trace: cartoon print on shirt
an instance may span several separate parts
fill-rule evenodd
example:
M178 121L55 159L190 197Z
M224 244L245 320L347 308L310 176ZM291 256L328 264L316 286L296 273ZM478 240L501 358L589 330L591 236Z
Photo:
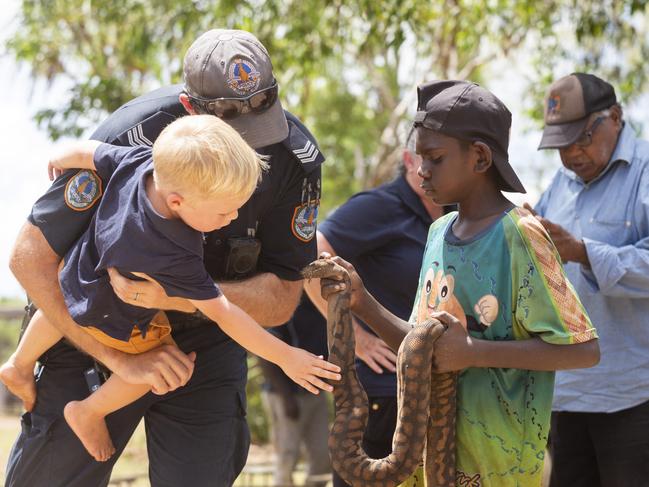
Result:
M476 317L466 314L460 302L454 294L455 286L455 276L451 273L446 273L441 269L436 269L440 264L434 260L433 265L426 273L423 284L417 317L417 322L422 323L436 311L445 311L457 318L467 330L483 333L495 321L498 315L499 306L497 298L491 294L487 294L481 297L473 307ZM448 266L448 271L456 272L454 266Z

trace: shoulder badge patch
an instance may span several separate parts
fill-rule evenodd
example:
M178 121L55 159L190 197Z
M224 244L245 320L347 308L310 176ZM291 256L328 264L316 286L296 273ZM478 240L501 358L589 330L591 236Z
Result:
M308 242L312 240L316 232L317 224L317 220L319 204L319 200L312 200L295 207L294 214L292 220L292 232L298 239L304 242Z
M65 202L68 207L75 211L84 211L92 207L98 201L102 194L102 181L93 171L87 170L81 170L68 181L65 190Z
M246 95L255 91L257 91L260 83L260 73L249 60L239 57L235 57L228 67L228 75L227 82L229 87L235 92L240 95Z

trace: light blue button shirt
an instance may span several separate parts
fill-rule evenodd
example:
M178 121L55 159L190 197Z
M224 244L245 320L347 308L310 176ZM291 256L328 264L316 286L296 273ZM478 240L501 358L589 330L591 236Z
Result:
M573 262L565 264L566 271L600 336L601 362L593 368L557 372L553 410L584 412L613 412L628 408L649 400L649 143L636 138L631 128L627 124L620 134L616 148L607 167L597 178L586 184L572 172L564 168L559 170L548 189L542 195L536 209L539 214L562 226L574 236L584 241L590 263L590 269Z

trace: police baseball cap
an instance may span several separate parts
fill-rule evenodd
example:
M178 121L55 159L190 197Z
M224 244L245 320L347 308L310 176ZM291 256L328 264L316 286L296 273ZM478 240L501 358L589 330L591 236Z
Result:
M592 113L607 109L617 103L616 95L613 87L608 83L594 75L583 73L574 73L558 80L551 84L546 94L544 102L544 117L545 125L541 141L537 149L555 149L567 147L573 144L585 130Z
M502 179L500 190L525 193L525 189L508 161L508 147L511 122L511 114L505 105L495 95L473 82L454 80L442 80L420 85L418 89L418 109L415 119L415 127L423 127L461 140L482 142L490 147L494 164Z
M200 36L189 48L184 59L184 76L185 90L189 96L208 101L221 98L246 98L255 93L272 88L276 82L272 70L272 65L268 52L255 36L248 32L239 30L213 29ZM270 107L261 112L251 111L245 103L240 114L232 118L227 118L227 123L237 130L251 147L256 149L283 141L289 134L288 124L279 98L275 96L275 100Z

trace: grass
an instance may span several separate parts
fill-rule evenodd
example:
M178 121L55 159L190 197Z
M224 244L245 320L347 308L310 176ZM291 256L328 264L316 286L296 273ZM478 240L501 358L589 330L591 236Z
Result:
M138 427L122 455L115 465L110 486L149 487L148 474L148 461L146 449L144 426L143 421ZM234 485L240 487L257 487L268 486L272 484L270 469L264 467L270 465L272 458L272 449L267 446L260 446L252 445L246 469ZM18 413L11 415L0 415L0 470L4 479L4 472L11 447L20 430L20 423ZM299 467L294 475L295 485L301 485L305 477L304 468ZM263 468L255 468L254 465L263 465ZM127 480L135 478L134 482Z

